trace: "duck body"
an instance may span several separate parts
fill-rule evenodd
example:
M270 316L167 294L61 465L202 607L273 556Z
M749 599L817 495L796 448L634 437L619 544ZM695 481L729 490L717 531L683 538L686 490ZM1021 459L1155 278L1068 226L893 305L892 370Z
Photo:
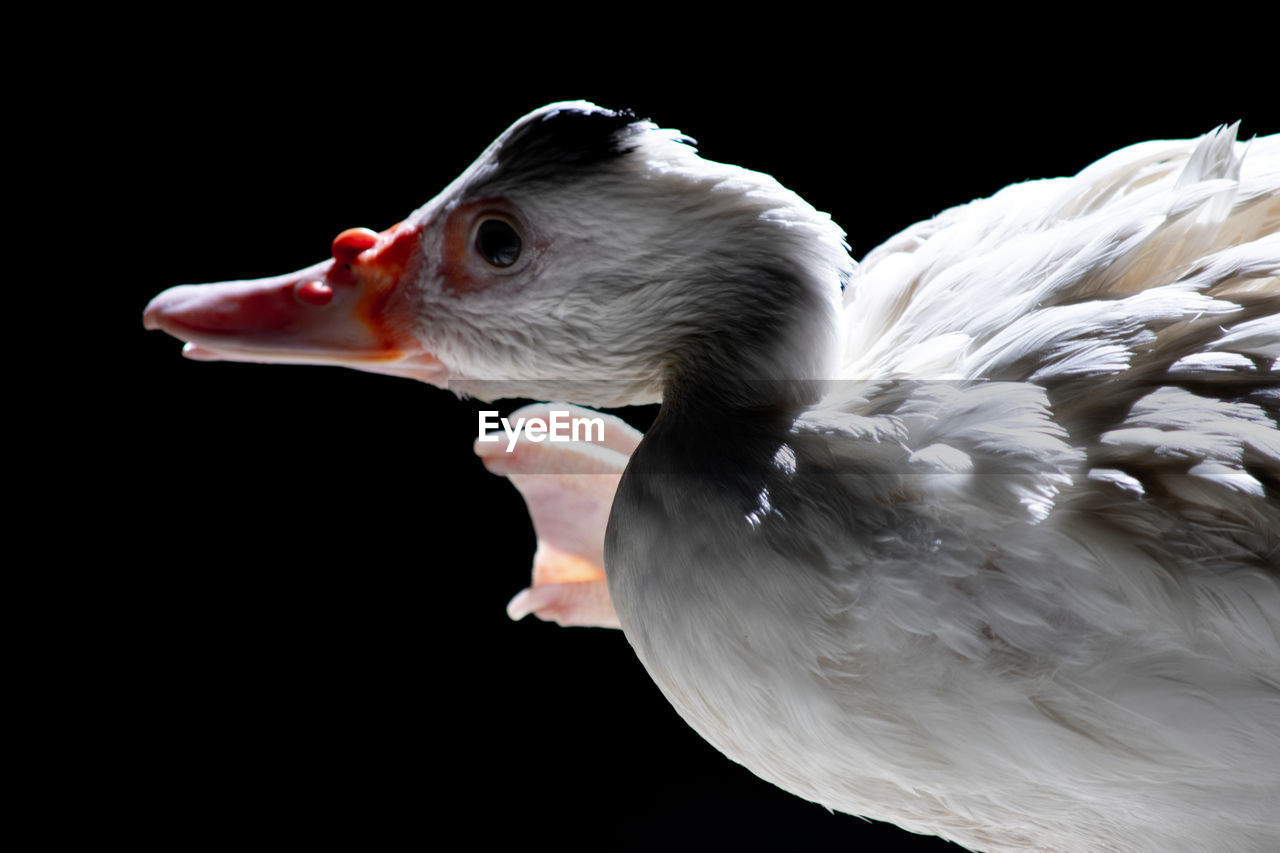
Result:
M887 340L918 336L888 381L837 380L813 406L794 406L765 389L751 407L725 398L726 376L664 399L663 413L633 456L617 493L606 542L610 593L626 635L669 700L718 749L779 786L836 810L867 815L981 850L1269 850L1280 844L1274 806L1280 799L1280 514L1274 493L1280 387L1275 374L1280 257L1274 234L1280 203L1245 201L1235 223L1223 211L1191 226L1167 215L1171 200L1154 195L1124 216L1106 208L1109 228L1054 215L1110 179L1117 194L1159 171L1176 197L1177 170L1132 150L1100 175L1013 191L984 205L1004 205L989 257L974 254L973 222L951 212L971 253L963 260L989 300L1022 301L1002 328L944 311L922 312L934 329L904 328ZM915 286L928 293L931 263L955 246L945 220L927 224L863 266L848 286L846 325L869 324L861 305ZM1233 375L1168 377L1182 359L1232 335L1218 312L1253 327ZM1054 243L1064 266L1042 265L1038 275L1005 265L1009 242ZM1183 153L1193 161L1219 147L1201 182L1223 179L1241 166L1218 135ZM1259 240L1218 247L1220 267L1213 269L1214 238L1252 216ZM1161 258L1165 292L1129 278L1145 256Z
M1232 130L1126 148L1072 178L1021 184L908 229L854 265L836 225L768 176L700 159L679 135L584 103L553 105L523 118L433 202L385 234L340 235L331 261L279 279L172 289L152 302L146 322L188 340L192 357L337 363L422 379L487 399L515 395L601 406L662 400L661 412L626 464L604 532L605 571L615 616L650 674L684 719L727 756L802 798L986 851L1276 850L1280 841L1280 456L1280 137L1237 143ZM337 323L335 308L358 318L354 333Z
M816 424L802 418L778 441L760 440L757 454L736 458L727 481L707 476L707 459L678 429L668 438L660 421L634 454L613 505L606 550L610 592L624 631L651 675L683 717L719 750L780 787L833 809L869 816L981 850L1265 850L1275 841L1276 665L1268 637L1222 636L1208 612L1237 605L1272 623L1278 598L1275 580L1257 568L1219 577L1212 568L1176 574L1179 565L1086 509L1064 509L1044 520L957 502L943 508L922 498L903 447L831 416ZM694 453L687 474L671 470L683 453ZM830 451L836 434L851 458ZM1198 608L1186 596L1204 596Z

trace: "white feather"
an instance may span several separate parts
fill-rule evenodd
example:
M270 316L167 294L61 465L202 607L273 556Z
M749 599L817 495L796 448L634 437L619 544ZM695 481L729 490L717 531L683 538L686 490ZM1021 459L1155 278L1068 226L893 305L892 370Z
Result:
M1280 506L1254 474L1280 475L1273 383L1280 312L1280 139L1257 140L1247 152L1230 127L1189 142L1146 143L1111 155L1076 177L1018 185L910 228L867 256L845 290L843 366L825 401L778 438L798 460L793 475L752 467L754 432L707 450L662 418L633 457L610 520L609 583L625 630L657 683L690 723L726 754L788 790L830 807L882 819L988 851L1264 851L1280 847ZM728 453L735 476L680 473L684 455ZM1234 397L1164 385L1175 380L1221 388L1231 376L1252 381ZM756 493L767 495L769 513L748 507Z
M630 457L610 514L604 556L616 616L645 666L682 716L725 754L783 788L834 809L883 819L993 853L1008 851L1280 851L1280 136L1237 143L1235 126L1192 140L1142 143L1107 156L1075 177L1022 183L904 230L854 266L838 226L769 176L703 160L679 134L578 103L550 105L521 120L445 191L404 223L422 234L395 292L397 328L459 392L617 405L662 399L661 415ZM514 266L490 264L469 252L468 231L496 203L525 248ZM176 322L194 289L178 287L151 304L151 323ZM211 292L242 295L262 286L239 281ZM304 347L271 359L312 361Z

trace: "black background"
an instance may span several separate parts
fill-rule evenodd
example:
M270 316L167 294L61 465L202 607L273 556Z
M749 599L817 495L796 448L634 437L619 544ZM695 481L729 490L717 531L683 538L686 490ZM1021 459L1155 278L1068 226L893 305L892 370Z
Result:
M1243 135L1280 130L1273 92L1240 64L1206 66L1172 50L1151 61L1118 63L1124 40L1083 40L1062 49L1028 37L1018 51L990 36L959 37L947 48L833 19L654 37L602 20L579 21L589 32L543 27L493 8L460 23L372 7L300 21L245 8L159 19L160 33L103 47L64 99L60 121L86 183L55 199L66 221L88 226L91 256L68 283L86 330L70 371L50 376L60 450L46 462L55 489L35 492L35 516L61 520L44 552L78 567L58 575L68 647L57 681L66 785L94 827L145 846L211 842L331 843L356 849L417 848L461 831L469 845L551 843L563 849L940 850L946 845L823 810L770 787L715 752L682 723L648 679L619 632L508 621L503 606L527 581L534 540L520 496L471 456L478 404L409 381L334 369L186 362L175 340L140 328L148 298L172 284L263 276L296 269L327 257L332 236L353 225L384 229L430 199L516 117L548 101L579 98L630 109L695 137L704 156L769 172L838 220L859 256L908 224L1016 181L1074 173L1116 147L1149 138L1195 136L1222 122L1244 119ZM643 425L652 410L625 413Z

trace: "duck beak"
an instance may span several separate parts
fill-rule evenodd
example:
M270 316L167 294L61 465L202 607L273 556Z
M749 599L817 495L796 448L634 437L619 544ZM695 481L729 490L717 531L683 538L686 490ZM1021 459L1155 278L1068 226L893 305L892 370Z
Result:
M410 293L418 258L419 227L401 223L379 234L368 229L348 229L334 239L331 259L290 274L261 279L172 287L154 298L144 312L144 327L163 331L186 342L183 353L194 360L339 365L367 371L405 376L441 386L448 377L442 363L419 345L412 332L414 321Z

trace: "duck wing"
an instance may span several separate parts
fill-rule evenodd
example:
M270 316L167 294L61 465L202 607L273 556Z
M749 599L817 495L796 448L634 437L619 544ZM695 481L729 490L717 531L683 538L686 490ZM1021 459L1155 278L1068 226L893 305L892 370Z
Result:
M1217 843L1237 849L1272 849L1280 725L1280 136L1237 143L1233 126L1187 142L1150 142L1114 153L1075 177L1017 185L909 228L866 256L845 294L847 340L842 380L792 431L790 467L847 501L821 538L829 563L847 567L831 574L831 601L818 636L845 637L846 650L814 657L848 721L863 725L857 776L891 778L910 765L910 795L885 796L833 772L818 800L952 838L977 849L1193 849ZM769 494L781 518L791 517L782 487ZM1005 830L987 837L971 815Z
M1280 562L1280 135L1239 143L1233 126L1218 129L1196 140L1147 142L1115 152L1075 176L1013 185L989 198L950 209L897 235L867 255L846 294L845 382L835 385L824 407L859 416L887 418L907 451L910 470L936 472L953 492L960 472L1006 473L1006 478L969 478L972 504L994 510L1019 505L1028 521L1041 520L1057 505L1094 510L1143 540L1173 536L1206 562L1254 565L1275 573Z
M1280 135L1239 144L1234 126L1221 128L1197 140L1143 143L1115 152L1074 177L1036 181L1010 186L989 198L956 207L908 228L868 254L846 294L847 345L843 373L847 378L979 378L1032 381L1113 376L1145 364L1149 372L1202 352L1218 354L1202 361L1219 381L1229 372L1237 379L1266 367L1274 380L1280 288ZM1269 322L1246 326L1250 320L1269 317Z

